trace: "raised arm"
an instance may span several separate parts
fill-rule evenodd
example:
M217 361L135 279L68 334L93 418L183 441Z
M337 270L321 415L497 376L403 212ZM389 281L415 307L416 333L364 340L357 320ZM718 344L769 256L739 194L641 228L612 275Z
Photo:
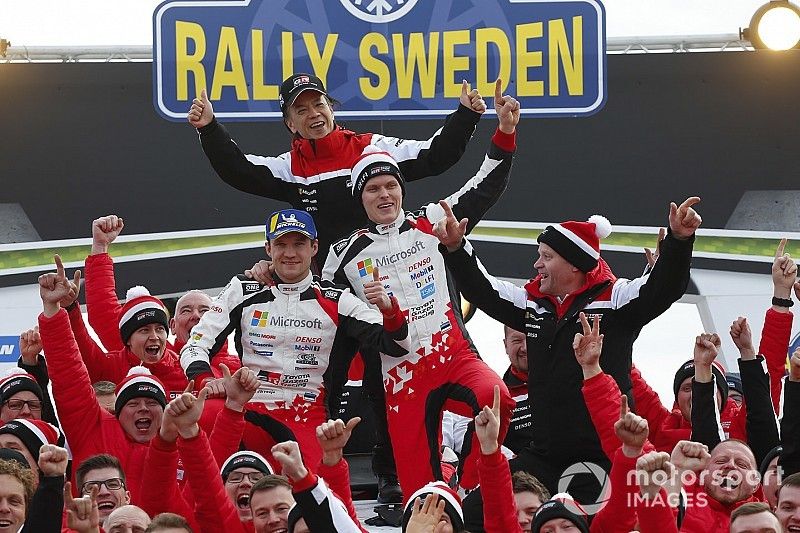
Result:
M334 420L329 420L317 427L316 432L317 439L323 452L323 456L317 472L328 484L331 490L337 495L344 505L349 515L355 523L359 522L353 502L350 485L349 466L343 455L343 451L356 425L361 421L361 417L354 417L346 423L340 419Z
M486 104L477 90L470 90L467 82L463 80L458 109L446 118L443 127L436 131L431 138L424 141L407 140L375 134L372 137L372 143L381 150L389 152L398 163L400 169L407 182L440 174L454 165L462 156L474 132L481 115L486 109Z
M790 359L790 372L784 387L784 409L781 421L781 441L783 446L778 465L783 468L783 479L792 474L800 471L800 348L793 353Z
M752 341L752 334L746 318L740 317L731 324L730 334L741 355L738 365L742 381L744 400L746 407L746 425L747 441L753 451L757 464L761 464L763 460L772 449L780 444L778 422L774 412L770 391L770 378L764 356L756 356Z
M64 506L63 492L68 459L67 449L53 445L47 444L40 447L38 464L41 475L39 483L31 501L22 533L57 533L61 532L62 513Z
M43 311L39 318L39 329L44 349L48 355L51 381L54 400L60 408L59 414L62 427L74 451L95 437L96 428L103 416L77 345L71 331L67 313L60 308L59 300L69 293L70 288L59 256L55 256L57 272L39 276L40 294L43 304Z
M710 451L720 442L726 438L720 420L720 410L717 403L717 393L719 386L717 379L712 370L712 365L719 352L721 341L718 335L704 333L696 337L694 348L694 377L692 383L692 407L691 411L692 433L692 440L706 445Z
M630 281L617 298L622 301L618 312L634 327L641 327L660 315L684 294L688 285L691 256L695 233L702 221L701 216L691 207L700 202L700 197L690 197L679 206L674 203L670 203L669 222L669 231L660 245L659 256L650 273Z
M25 371L34 377L42 392L42 406L41 419L58 427L59 426L48 387L49 383L49 377L45 358L42 354L42 345L38 325L34 328L21 333L19 342L21 355L18 361L18 367Z
M212 166L221 179L236 189L259 196L287 201L287 190L285 184L275 177L277 173L290 171L290 163L288 157L272 157L246 156L239 148L223 125L214 119L213 108L204 88L199 97L194 99L187 116L189 123L197 129L202 147Z
M443 200L439 202L444 216L434 225L433 231L441 243L439 247L449 271L453 276L459 289L468 301L474 304L494 319L518 331L525 331L525 317L527 306L527 294L524 289L513 284L493 277L483 267L470 243L464 237L468 221L467 219L458 220L447 202Z
M119 317L122 307L117 299L113 260L108 253L109 248L119 235L124 227L124 222L122 218L115 215L108 215L94 220L92 224L92 246L90 255L86 258L85 269L86 282L85 287L87 312L89 323L107 349L111 351L124 349L119 329Z

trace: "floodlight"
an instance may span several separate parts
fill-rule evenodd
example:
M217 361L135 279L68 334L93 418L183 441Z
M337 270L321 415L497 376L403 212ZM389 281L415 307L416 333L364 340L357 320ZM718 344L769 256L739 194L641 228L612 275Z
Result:
M754 48L759 49L786 50L794 48L800 48L800 7L787 0L772 0L757 9L752 18L749 27L741 31L741 36L750 41Z

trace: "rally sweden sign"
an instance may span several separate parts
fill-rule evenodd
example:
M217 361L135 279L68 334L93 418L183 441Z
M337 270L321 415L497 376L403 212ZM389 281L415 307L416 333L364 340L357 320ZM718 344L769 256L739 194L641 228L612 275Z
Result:
M386 117L416 118L448 115L456 106L464 78L487 97L494 95L494 80L503 79L503 92L519 99L523 115L588 115L599 111L606 99L605 25L604 9L599 0L169 0L154 11L154 104L161 115L170 120L184 120L192 99L206 87L217 117L229 120L280 119L279 92L280 81L297 72L311 72L322 79L330 95L341 103L336 116L369 118Z

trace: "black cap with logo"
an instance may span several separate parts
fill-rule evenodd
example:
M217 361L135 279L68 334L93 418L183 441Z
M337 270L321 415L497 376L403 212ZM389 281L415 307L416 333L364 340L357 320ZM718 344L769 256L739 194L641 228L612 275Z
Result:
M328 95L321 79L313 75L304 73L299 73L291 76L282 82L280 90L280 101L281 111L284 112L295 100L301 93L307 90L314 90L324 95Z

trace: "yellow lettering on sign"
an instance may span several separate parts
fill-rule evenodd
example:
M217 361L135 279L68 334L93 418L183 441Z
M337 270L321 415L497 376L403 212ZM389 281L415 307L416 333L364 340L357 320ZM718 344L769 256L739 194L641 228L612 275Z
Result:
M361 65L366 71L377 76L377 85L372 85L370 77L359 77L359 86L362 93L367 99L374 100L379 100L385 97L388 93L391 81L391 76L388 66L382 61L371 54L373 47L377 54L388 54L389 49L387 40L383 35L375 32L372 32L365 35L362 39L359 45L359 57Z
M188 89L188 79L190 72L194 78L195 90L192 94L192 98L199 95L202 89L206 89L206 81L205 70L201 62L205 54L206 48L205 34L201 25L196 23L181 21L176 21L175 25L176 39L175 43L176 49L176 86L177 100L182 101L190 100ZM194 52L189 54L189 41L194 42Z
M279 96L279 89L277 85L268 85L264 83L264 73L265 55L263 49L263 30L252 29L251 32L252 51L251 55L253 80L253 100L277 100Z
M227 27L223 26L220 30L219 46L217 52L210 99L218 101L221 97L223 87L229 86L235 88L236 95L238 100L248 100L247 84L237 39L234 27ZM227 71L226 66L229 59L232 68Z
M328 34L322 53L320 53L319 48L313 33L303 33L302 35L315 75L320 78L324 85L327 85L327 77L336 44L338 38L338 34Z
M503 79L503 90L509 85L511 71L511 51L509 42L505 32L498 28L478 28L476 32L476 75L475 86L482 95L494 95L494 85L497 78ZM490 78L488 73L489 51L489 45L493 45L498 51L499 67L497 75Z
M536 51L532 52L528 50L528 40L543 37L543 22L535 22L522 24L516 26L516 50L517 66L516 70L517 96L525 97L528 96L544 96L544 85L542 80L530 80L528 76L528 69L542 66L542 51Z
M549 95L554 96L559 96L559 64L563 64L563 68L569 96L579 96L584 94L583 80L582 17L577 16L572 18L573 30L573 41L574 51L570 54L570 47L563 20L552 20L548 21L549 64Z
M399 98L411 98L413 86L418 83L422 97L432 99L435 95L439 42L439 32L434 32L429 35L427 54L423 33L410 33L408 45L404 45L402 34L392 34L398 94ZM418 69L419 79L415 78L415 73ZM408 58L404 57L406 48L408 52Z
M445 31L443 37L443 66L444 70L443 83L443 91L445 97L453 97L458 98L461 93L462 80L466 76L456 76L456 72L469 70L469 56L455 56L455 46L461 44L470 44L470 30L457 30L455 31ZM456 84L450 80L457 80Z
M293 60L294 55L293 52L293 34L290 32L282 32L281 35L282 59L282 81L288 78L294 73Z

